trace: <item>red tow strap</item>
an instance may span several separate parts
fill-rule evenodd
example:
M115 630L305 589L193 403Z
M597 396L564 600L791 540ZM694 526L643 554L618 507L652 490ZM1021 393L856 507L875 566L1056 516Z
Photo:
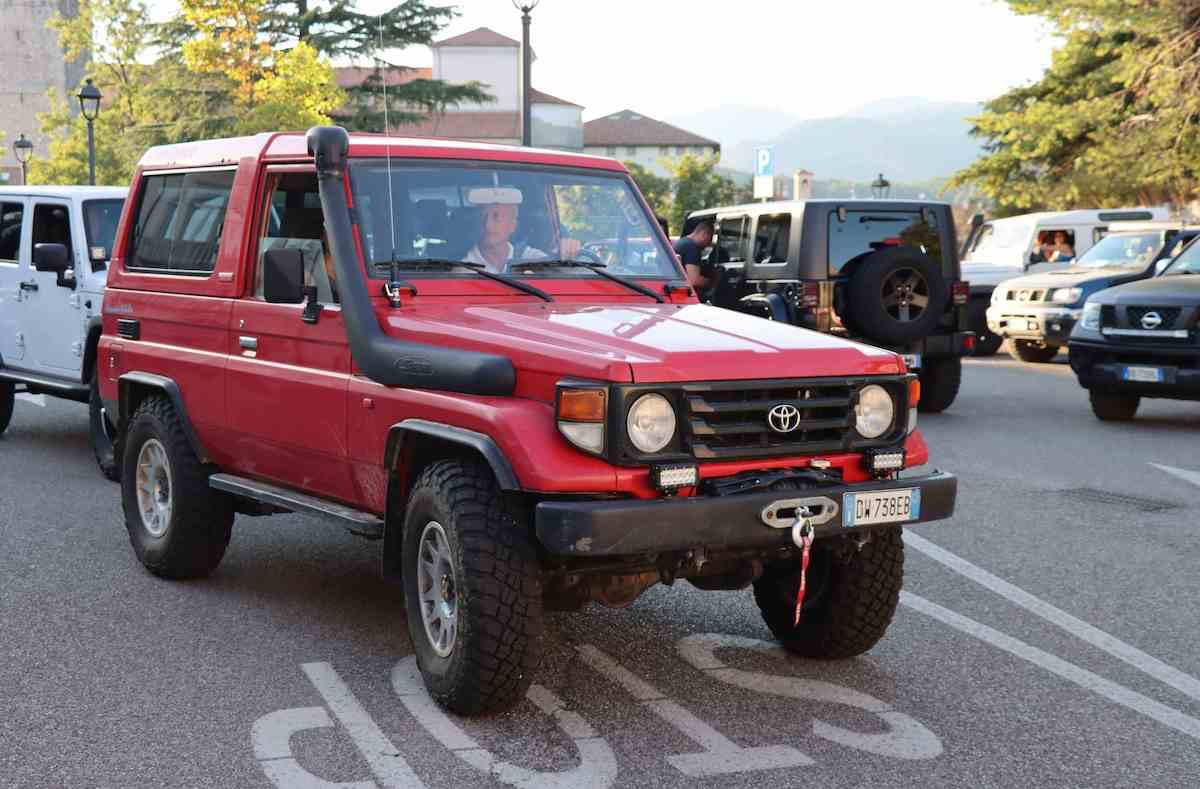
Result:
M802 551L800 575L796 599L794 618L794 627L799 625L802 607L806 589L806 576L810 558L810 550L814 540L814 529L806 523L799 527L794 539L800 546Z

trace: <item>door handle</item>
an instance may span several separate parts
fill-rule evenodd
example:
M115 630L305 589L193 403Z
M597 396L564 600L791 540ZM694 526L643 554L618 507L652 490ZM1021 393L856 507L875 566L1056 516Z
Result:
M34 281L20 282L19 285L20 289L26 291L37 291L39 288L38 284Z
M239 336L239 344L241 348L245 350L256 351L258 347L258 341L256 337L246 336Z

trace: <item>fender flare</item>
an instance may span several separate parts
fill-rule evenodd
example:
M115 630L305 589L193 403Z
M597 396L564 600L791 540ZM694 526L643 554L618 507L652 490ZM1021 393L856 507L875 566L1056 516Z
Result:
M132 415L130 406L134 387L154 389L162 393L170 400L181 421L185 436L200 461L206 464L212 461L203 446L186 411L179 387L175 381L166 377L144 372L132 371L120 376L118 380L118 406L119 422L118 431L123 433Z
M81 375L81 383L90 384L91 374L96 362L98 347L98 342L102 332L102 316L94 315L88 321L85 332L85 345Z
M780 294L773 292L769 293L758 293L747 295L739 300L737 306L738 311L761 317L768 317L772 320L784 323L789 323L791 319L786 301Z

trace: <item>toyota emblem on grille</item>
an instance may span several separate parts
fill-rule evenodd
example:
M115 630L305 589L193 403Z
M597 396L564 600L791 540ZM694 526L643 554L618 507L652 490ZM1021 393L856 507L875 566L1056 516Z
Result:
M797 408L789 404L778 404L770 409L767 416L768 426L777 433L788 433L794 431L800 424L800 413Z
M1144 329L1153 330L1161 326L1162 322L1162 317L1156 311L1150 311L1141 317L1141 323Z

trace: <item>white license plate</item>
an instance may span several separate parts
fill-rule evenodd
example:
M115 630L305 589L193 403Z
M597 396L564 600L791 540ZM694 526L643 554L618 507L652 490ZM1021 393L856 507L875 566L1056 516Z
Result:
M919 519L920 499L920 489L899 489L892 490L857 493L847 493L843 495L843 527L850 527L875 524L912 521Z
M1123 368L1123 378L1128 381L1161 383L1164 379L1163 371L1161 368L1151 367L1128 366Z
M907 354L902 356L908 370L916 370L921 368L921 354Z

